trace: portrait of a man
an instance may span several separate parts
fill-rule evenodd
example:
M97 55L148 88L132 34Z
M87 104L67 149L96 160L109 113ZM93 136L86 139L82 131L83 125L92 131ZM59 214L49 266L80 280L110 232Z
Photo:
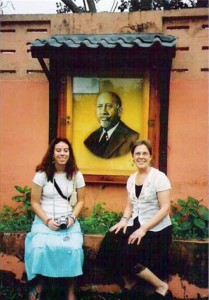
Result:
M122 110L122 102L120 98L116 93L112 92L103 92L98 95L97 100L97 108L96 106L97 117L100 124L100 127L93 132L84 140L84 144L90 152L99 157L106 159L122 156L129 152L133 144L139 137L139 133L135 131L129 127L121 120Z

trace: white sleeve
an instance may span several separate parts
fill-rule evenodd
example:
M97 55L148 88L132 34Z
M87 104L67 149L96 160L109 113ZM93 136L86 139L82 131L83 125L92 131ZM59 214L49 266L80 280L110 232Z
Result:
M158 174L155 182L156 186L156 190L157 192L164 191L170 189L171 189L171 184L168 178L163 172L159 171L159 174Z
M34 177L33 180L34 183L42 187L45 185L47 177L46 179L46 173L44 172L37 172Z
M76 188L80 188L85 186L85 183L83 175L79 170L76 174L75 178L76 184Z

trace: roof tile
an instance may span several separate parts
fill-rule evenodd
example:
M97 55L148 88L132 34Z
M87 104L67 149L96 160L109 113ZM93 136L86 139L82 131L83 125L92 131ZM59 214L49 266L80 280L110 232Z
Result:
M136 34L106 34L98 35L88 34L84 35L80 34L66 35L55 35L49 38L41 39L37 39L31 42L30 43L31 47L36 48L58 48L62 47L75 48L83 47L92 48L113 48L117 47L126 48L131 48L136 46L144 48L152 47L153 45L158 44L163 47L173 48L176 44L176 39L174 36L161 34L162 33L140 33Z

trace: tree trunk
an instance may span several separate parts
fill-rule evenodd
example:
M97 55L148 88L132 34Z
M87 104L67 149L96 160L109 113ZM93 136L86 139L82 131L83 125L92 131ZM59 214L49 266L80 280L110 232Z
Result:
M69 7L70 10L74 13L80 13L81 11L80 10L74 2L73 0L60 0L68 7Z
M96 13L97 12L96 7L94 0L87 0L88 5L90 13L91 12L92 13Z

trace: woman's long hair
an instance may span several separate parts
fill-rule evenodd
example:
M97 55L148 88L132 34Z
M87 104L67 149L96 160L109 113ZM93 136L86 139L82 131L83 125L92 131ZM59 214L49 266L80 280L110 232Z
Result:
M53 140L52 141L49 146L46 153L43 158L41 163L36 167L36 172L41 171L47 172L46 173L48 181L52 181L54 176L54 174L56 171L54 160L54 153L55 145L61 142L63 142L67 144L69 148L69 159L66 164L65 170L67 178L72 178L72 176L77 170L78 172L78 168L76 164L74 155L72 147L70 142L65 138L58 137Z

